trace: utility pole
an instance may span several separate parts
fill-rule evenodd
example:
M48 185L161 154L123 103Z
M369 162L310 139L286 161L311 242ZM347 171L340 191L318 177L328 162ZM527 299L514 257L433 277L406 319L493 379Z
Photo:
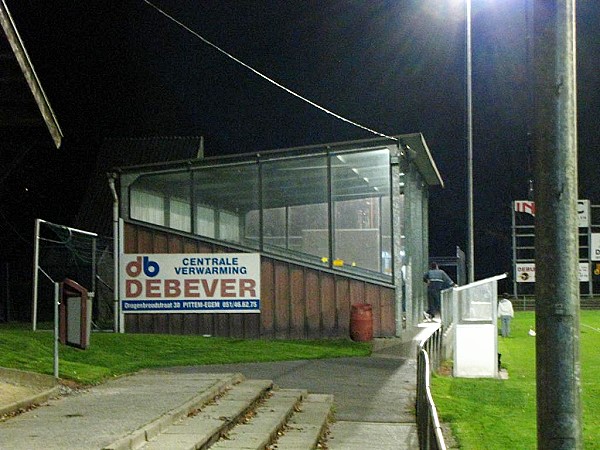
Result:
M536 301L537 425L538 449L582 449L581 401L580 396L578 243L577 202L577 163L575 29L575 0L534 0L534 103L535 195L536 211L535 240L536 282L535 291Z

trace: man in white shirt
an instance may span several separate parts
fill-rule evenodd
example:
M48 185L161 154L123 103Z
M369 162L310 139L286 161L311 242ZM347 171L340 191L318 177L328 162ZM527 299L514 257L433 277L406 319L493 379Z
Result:
M510 325L511 321L514 316L514 312L510 297L508 293L503 293L502 298L498 303L498 316L501 321L502 327L501 329L502 337L508 337L510 334Z

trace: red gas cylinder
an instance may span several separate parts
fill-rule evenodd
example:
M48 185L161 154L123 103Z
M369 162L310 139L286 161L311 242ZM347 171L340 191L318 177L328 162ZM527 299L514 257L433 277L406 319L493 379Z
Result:
M350 336L353 341L362 342L372 341L373 337L372 305L368 304L356 304L351 306L350 329Z

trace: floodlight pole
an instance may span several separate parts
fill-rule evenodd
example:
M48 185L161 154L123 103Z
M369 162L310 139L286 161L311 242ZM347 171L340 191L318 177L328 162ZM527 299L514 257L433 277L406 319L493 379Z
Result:
M536 214L535 222L536 300L537 425L538 449L582 449L579 338L579 303L577 189L577 153L575 33L575 0L534 0L534 118L535 179L537 184L535 192Z
M472 39L471 24L472 20L471 9L471 0L465 0L466 30L466 130L467 152L467 179L468 185L467 189L468 207L468 234L467 241L468 255L467 259L468 275L468 283L474 282L474 213L473 190L473 123L472 100Z

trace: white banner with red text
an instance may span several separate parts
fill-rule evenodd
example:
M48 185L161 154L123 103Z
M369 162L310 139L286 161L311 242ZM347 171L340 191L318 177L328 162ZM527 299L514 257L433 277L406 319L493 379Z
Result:
M577 203L578 227L582 228L586 228L590 226L590 200L578 200ZM535 202L530 200L517 200L513 202L513 207L514 211L528 214L532 216L536 216L536 211Z

